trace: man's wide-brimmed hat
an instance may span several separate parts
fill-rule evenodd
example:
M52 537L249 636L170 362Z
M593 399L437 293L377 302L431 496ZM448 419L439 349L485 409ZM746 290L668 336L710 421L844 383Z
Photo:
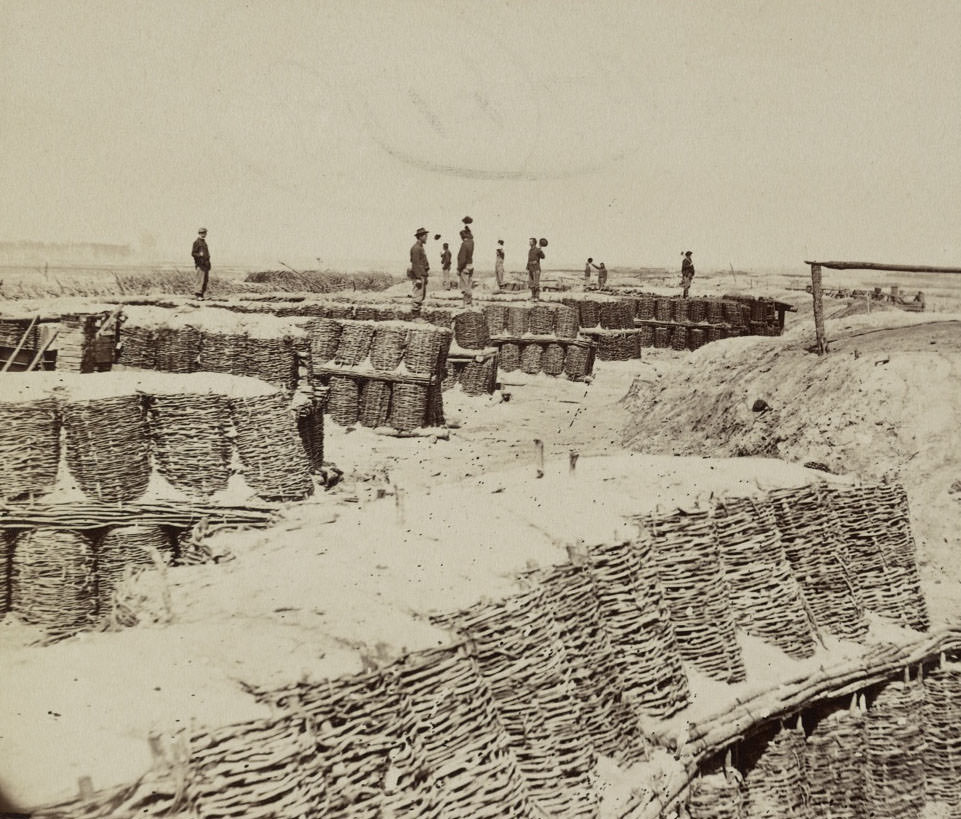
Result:
M462 220L462 222L466 225L471 225L473 221L472 217L468 216L465 216Z
M201 227L198 231L199 234L205 234L207 233L207 229L205 227Z
M547 239L545 238L540 238L538 244L539 242L540 247L547 247L549 243Z
M688 250L689 251L685 251L683 255L688 256L692 255L692 251Z
M415 232L415 237L418 237L422 235L427 235L429 232L426 228L422 227Z

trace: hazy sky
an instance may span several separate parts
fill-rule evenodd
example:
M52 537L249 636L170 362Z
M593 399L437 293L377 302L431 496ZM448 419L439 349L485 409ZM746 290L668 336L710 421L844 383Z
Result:
M549 237L548 266L582 262L588 254L614 264L678 265L681 250L692 249L701 267L798 265L806 256L961 265L961 4L957 0L817 2L504 2L443 0L419 2L171 2L0 0L0 240L97 241L147 247L157 257L187 262L197 226L206 225L214 263L396 260L401 266L420 224L454 242L462 215L474 216L478 266L492 266L496 239L507 240L508 268L520 269L528 235Z

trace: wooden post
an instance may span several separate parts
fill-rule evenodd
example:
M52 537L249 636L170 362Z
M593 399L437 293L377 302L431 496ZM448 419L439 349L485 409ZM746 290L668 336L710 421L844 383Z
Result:
M827 346L824 327L821 264L811 264L812 290L813 305L818 355L824 355L827 351Z
M537 466L536 477L541 479L544 475L544 445L542 439L534 439L535 453Z

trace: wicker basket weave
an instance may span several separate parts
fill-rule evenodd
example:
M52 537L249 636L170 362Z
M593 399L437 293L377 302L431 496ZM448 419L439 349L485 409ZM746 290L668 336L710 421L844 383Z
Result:
M675 325L672 330L670 347L674 350L683 350L687 348L688 344L688 328L684 325ZM690 333L692 338L695 332L700 332L695 328L691 328Z
M342 326L342 330L334 360L338 364L353 366L358 364L368 357L375 330L375 325L368 323L357 323L345 321Z
M572 344L568 346L565 357L564 371L569 378L574 380L583 378L589 374L592 368L592 351L588 348L578 345Z
M157 395L147 400L152 451L158 471L174 486L189 494L204 497L225 489L229 480L232 449L228 435L230 422L229 405L225 396L209 393Z
M690 299L689 316L689 320L694 323L700 323L705 321L706 315L706 304L704 299Z
M171 536L160 526L129 525L110 528L96 546L96 564L98 609L101 619L109 617L116 607L115 591L124 580L139 569L156 567L158 559L162 564L169 564L173 557L173 545Z
M202 371L217 372L238 375L245 375L245 366L246 350L249 340L246 334L213 332L204 334L199 366Z
M11 563L15 534L13 530L1 529L0 534L0 621L10 608Z
M700 776L692 782L687 802L687 813L691 819L743 819L744 815L745 790L742 778L735 770L727 773L721 772Z
M375 370L387 372L392 371L398 367L403 358L406 345L407 331L406 327L388 326L377 326L370 353L371 364Z
M734 684L745 679L746 672L740 647L736 639L736 629L729 589L723 572L713 520L708 512L696 510L653 517L639 522L649 528L654 545L652 553L657 573L677 636L681 656L713 679Z
M342 323L333 318L322 318L312 322L308 325L311 359L316 364L325 364L333 360L336 354L342 330Z
M654 313L656 321L667 322L671 322L673 313L672 302L673 301L670 297L657 297L655 300L655 309Z
M147 488L150 476L149 443L141 398L137 394L80 401L67 401L62 407L66 449L66 461L70 472L83 492L90 498L108 502L132 501L141 496Z
M930 670L924 680L925 695L923 729L925 742L924 759L926 794L929 800L937 800L950 806L956 815L961 807L961 738L958 733L958 726L961 721L961 667L956 663L942 662L939 666Z
M464 349L482 349L488 346L490 335L486 314L479 310L466 310L454 316L454 338L458 346Z
M687 343L687 347L692 350L696 350L705 344L705 329L698 327L691 327L688 334Z
M97 611L95 565L93 545L90 539L78 532L44 528L21 531L15 539L10 567L11 610L27 623L41 627L53 638L67 637L94 624Z
M505 343L500 346L499 367L503 372L512 372L517 370L520 365L520 345L513 343Z
M924 688L920 680L913 680L909 682L893 681L885 685L867 711L865 722L865 793L868 809L865 813L875 819L904 819L908 817L920 817L925 804L925 786L923 718Z
M655 315L655 298L653 294L643 294L636 299L635 315L637 319L649 320L653 319Z
M427 425L427 387L415 384L397 383L394 387L392 392L388 425L398 430L408 431Z
M708 323L713 324L721 324L724 319L722 302L717 299L711 299L706 301L706 315Z
M593 328L597 326L599 322L599 309L597 301L586 299L579 302L579 324L581 328Z
M535 374L541 371L542 348L540 344L534 343L524 344L521 350L520 357L520 369L524 372L530 374Z
M125 325L121 328L121 344L118 362L125 366L146 369L157 369L157 348L155 331L149 328Z
M312 493L313 489L308 460L296 429L295 419L290 411L286 396L279 392L266 395L231 399L230 406L236 432L237 451L244 468L244 477L248 485L261 497L269 500L300 499Z
M814 817L831 817L835 819L861 819L865 817L864 776L865 769L864 750L864 715L857 709L839 708L823 715L807 738L805 760L808 801Z
M60 456L60 415L57 402L51 398L22 402L0 402L0 498L8 500L43 494L52 489L56 481Z
M589 565L600 608L601 622L613 649L613 661L625 697L641 714L657 717L666 717L685 707L690 699L687 677L682 664L676 637L653 566L649 537L631 543L612 543L589 548Z
M563 345L556 343L550 343L545 346L542 358L542 368L545 373L549 375L559 375L564 371L565 354L565 350Z
M490 336L496 336L504 333L507 326L508 306L500 304L488 304L483 308L488 324L488 331Z
M530 333L534 335L551 335L554 331L554 314L550 307L544 304L536 304L530 307L528 316Z
M281 338L251 338L247 339L245 348L243 374L247 376L257 378L282 389L293 390L297 384L298 358L293 339L289 337Z
M451 334L427 327L412 329L408 335L407 346L404 355L404 364L411 373L426 375L438 373L442 355L446 360L446 352L450 345Z
M352 426L357 423L359 410L359 382L354 378L346 376L335 375L330 378L329 383L330 390L327 409L331 419L336 423L342 426Z
M654 347L662 349L669 348L671 345L671 326L656 325L654 328Z
M676 298L672 300L672 320L675 322L687 322L689 319L689 310L690 300L682 298Z
M202 339L202 334L198 329L191 327L184 327L172 328L166 327L156 330L156 369L163 371L181 373L197 372L199 365L199 361Z
M576 338L579 329L578 314L577 310L567 305L561 304L556 306L555 315L555 327L554 331L557 337L562 338Z
M460 373L459 382L464 392L468 395L474 395L489 394L493 392L497 366L496 357L492 357L480 362L474 361L467 362Z
M383 426L387 418L391 400L391 384L385 381L372 379L364 382L359 392L358 419L361 425L373 428Z
M516 337L523 335L529 331L529 308L521 305L511 305L507 307L506 327L508 336Z

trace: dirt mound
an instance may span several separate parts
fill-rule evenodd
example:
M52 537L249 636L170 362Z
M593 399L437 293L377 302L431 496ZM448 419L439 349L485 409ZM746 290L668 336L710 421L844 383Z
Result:
M951 488L961 476L961 351L955 322L924 323L895 320L893 329L864 332L883 317L864 315L845 327L831 322L827 328L834 352L821 358L807 351L808 336L802 333L779 339L734 339L705 346L678 367L637 377L623 402L632 415L624 432L624 445L641 452L725 456L765 455L873 479L900 480L907 486L912 506L912 520L930 581L940 584L944 571L953 579L959 574L956 556L961 544L957 528L958 500Z

